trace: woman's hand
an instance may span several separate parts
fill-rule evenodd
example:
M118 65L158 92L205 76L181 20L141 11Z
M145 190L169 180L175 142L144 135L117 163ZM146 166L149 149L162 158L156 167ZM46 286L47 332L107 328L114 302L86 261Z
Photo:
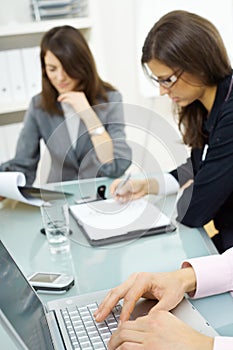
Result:
M122 180L121 179L118 179L114 180L110 187L110 192L113 197L117 200L122 201L120 202L125 202L143 197L144 195L151 194L157 194L158 192L158 184L156 180L157 179L132 179L128 181L127 182L127 183L118 190L117 188L119 184Z
M137 318L135 321L128 321L121 324L111 337L108 346L109 350L123 349L126 350L197 350L203 349L208 350L212 350L213 348L214 339L201 334L184 323L169 312L165 311L153 311L146 316Z
M80 112L84 112L89 109L90 109L90 105L88 101L84 92L78 91L72 91L64 93L60 95L59 94L58 100L59 102L63 102L71 105L73 108L77 113L81 113L80 118L82 119L82 113ZM85 115L85 113L83 113L84 117Z
M105 128L103 128L103 133L99 135L92 135L92 131L97 128L104 126L101 121L95 112L90 105L88 101L84 92L71 91L71 92L64 93L59 96L58 99L59 102L64 102L70 104L78 115L85 125L89 133L98 159L102 164L111 163L114 158L114 154L113 143L111 137Z
M196 277L193 268L189 267L184 269L166 273L149 273L145 272L132 274L125 282L111 290L104 299L97 310L94 315L97 322L102 322L121 299L124 299L120 320L123 322L128 320L134 308L136 303L141 297L158 300L158 303L150 310L172 310L183 298L185 292L190 292L195 290Z

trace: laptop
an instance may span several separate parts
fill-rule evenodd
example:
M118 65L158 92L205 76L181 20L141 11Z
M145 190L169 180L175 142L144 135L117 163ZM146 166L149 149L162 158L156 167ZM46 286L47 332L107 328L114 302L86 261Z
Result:
M106 290L62 299L53 300L44 305L23 274L2 242L0 240L0 320L2 325L10 335L17 345L18 349L29 350L52 350L63 349L68 350L89 349L107 349L107 344L112 333L117 327L121 308L120 304L114 308L113 312L108 316L107 320L96 325L93 317L93 313L103 299L107 292ZM199 331L210 336L219 335L191 304L186 298L171 312L175 315ZM154 302L141 299L138 303L132 316L134 318L146 314Z

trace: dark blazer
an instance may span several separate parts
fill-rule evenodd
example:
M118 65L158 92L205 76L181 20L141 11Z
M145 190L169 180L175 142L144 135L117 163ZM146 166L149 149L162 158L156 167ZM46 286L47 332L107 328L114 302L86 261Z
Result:
M125 139L125 128L121 93L114 91L109 91L108 96L109 102L100 101L100 104L93 108L111 137L114 149L114 158L112 162L107 164L101 164L96 156L90 137L83 122L80 121L79 131L77 144L75 149L73 149L65 121L63 116L57 115L51 115L37 106L40 99L40 95L33 97L28 110L25 116L23 128L20 134L17 146L15 157L0 166L0 171L20 171L25 174L28 185L32 184L35 178L38 164L41 156L40 151L40 140L44 140L50 154L51 160L51 167L47 182L54 182L95 177L97 176L118 177L122 175L131 163L131 150ZM43 162L42 163L41 171L43 171Z
M217 248L221 251L233 246L233 99L232 76L229 76L219 84L214 104L208 119L204 124L203 128L208 137L207 143L202 149L193 149L191 153L191 158L183 165L171 173L179 181L181 185L191 178L195 180L192 186L186 189L178 202L177 208L178 212L177 220L188 226L195 227L200 227L213 219L215 226L220 232L218 239L219 245ZM203 151L204 147L207 151L204 161L202 159Z

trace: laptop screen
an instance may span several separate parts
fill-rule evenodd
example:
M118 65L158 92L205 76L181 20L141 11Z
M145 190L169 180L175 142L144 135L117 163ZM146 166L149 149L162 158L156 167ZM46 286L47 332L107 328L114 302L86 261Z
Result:
M44 349L49 350L54 348L51 338L47 322L43 305L39 298L25 278L13 259L1 241L0 242L0 308L3 313L25 344L30 350L40 350Z

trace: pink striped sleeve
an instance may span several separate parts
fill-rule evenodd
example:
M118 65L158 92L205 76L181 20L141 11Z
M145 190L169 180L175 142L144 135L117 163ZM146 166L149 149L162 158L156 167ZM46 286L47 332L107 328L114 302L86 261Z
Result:
M214 340L214 345L213 350L232 350L233 348L233 337L226 337L216 336Z
M227 292L231 292L233 297L233 248L230 248L225 252L221 255L212 255L204 257L190 259L182 263L182 267L192 266L195 272L196 276L196 291L189 294L194 298L198 298L212 295ZM213 350L233 350L233 337L216 336L214 339L214 345Z
M182 268L190 264L194 268L196 276L196 291L192 297L197 298L218 294L230 291L233 292L233 248L230 248L225 252L221 255L213 255L197 258L190 259L182 263Z

